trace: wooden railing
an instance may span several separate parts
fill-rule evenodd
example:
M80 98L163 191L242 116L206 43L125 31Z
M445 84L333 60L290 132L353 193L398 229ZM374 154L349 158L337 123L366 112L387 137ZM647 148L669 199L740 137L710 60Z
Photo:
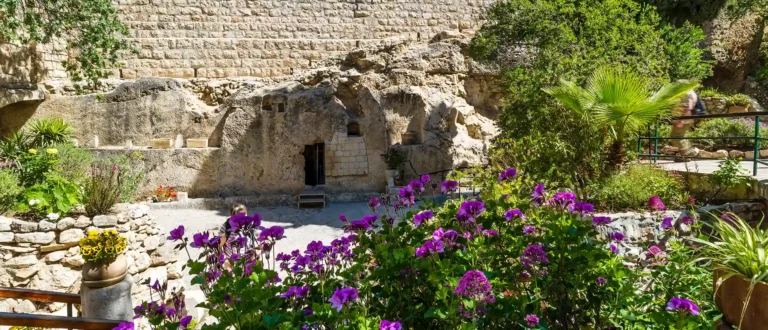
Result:
M34 290L10 288L0 288L0 298L20 299L39 302L67 303L67 316L59 316L0 312L0 326L19 326L41 328L58 328L75 329L98 330L111 330L123 321L115 320L93 319L77 317L73 317L73 304L81 304L81 299L80 295L68 293L62 293Z

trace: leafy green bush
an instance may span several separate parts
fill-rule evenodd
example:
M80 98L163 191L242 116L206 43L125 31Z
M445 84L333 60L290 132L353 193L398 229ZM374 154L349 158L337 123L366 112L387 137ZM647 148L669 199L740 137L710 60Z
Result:
M82 188L78 185L68 180L55 172L45 173L45 179L41 182L28 187L23 194L21 201L17 206L17 209L22 212L31 212L39 216L45 216L52 221L56 221L63 215L71 212L74 207L82 203Z
M588 200L593 203L599 208L613 210L641 209L645 208L649 199L653 196L658 196L672 207L678 207L687 205L689 196L681 179L678 175L653 166L639 164L630 166L623 172L617 173L588 187Z
M754 136L754 122L744 119L738 119L716 118L703 121L693 130L689 132L686 136L691 137L719 137L723 139L705 139L691 140L694 144L706 147L725 147L748 148L754 145L752 140L748 139L729 139L729 137L748 136ZM764 137L768 132L764 133L762 127L759 134ZM760 141L761 146L768 146L768 142Z
M29 146L36 148L45 148L57 144L71 143L72 129L63 119L55 118L38 119L32 123L29 128Z
M19 186L18 179L14 173L7 169L0 168L0 215L1 215L11 210L15 207L16 201L23 191L23 188Z
M59 172L62 176L75 183L82 183L85 179L88 171L93 160L93 155L88 151L84 149L76 147L71 144L59 144L52 147L57 150L58 159L55 170Z
M22 131L19 131L14 133L10 136L0 141L0 159L4 159L10 161L19 161L22 156L26 154L29 148L28 144L29 138L27 134Z
M717 98L722 98L726 95L713 88L704 88L697 94L702 98L706 98L710 97Z
M145 174L140 165L143 160L143 155L138 152L133 152L130 156L122 155L110 158L111 162L116 165L120 173L120 189L119 198L120 202L133 202L138 188L144 178Z
M727 106L741 106L745 107L751 105L751 101L749 97L747 95L741 94L735 94L727 97L726 102Z
M734 214L726 213L713 222L714 236L715 240L695 239L696 242L703 245L702 251L704 256L713 263L715 269L723 270L728 276L739 275L744 277L754 283L759 281L768 282L768 256L765 252L768 247L768 232L762 229L753 227Z
M132 166L129 158L124 156L119 156L97 160L91 165L88 178L84 186L84 198L85 208L87 215L91 216L107 214L115 204L121 201L132 201L138 184L143 179L143 172L136 170L136 166Z

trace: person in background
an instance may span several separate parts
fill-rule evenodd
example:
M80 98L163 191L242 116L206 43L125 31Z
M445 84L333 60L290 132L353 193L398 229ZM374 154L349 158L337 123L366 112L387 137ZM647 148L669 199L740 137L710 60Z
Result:
M233 216L240 214L247 215L247 209L244 205L240 204L234 204L230 209L230 218L227 219L221 227L220 231L221 239L220 243L223 247L226 243L229 237L229 233L231 226L228 220Z
M682 116L701 115L705 114L704 106L702 102L695 91L691 90L683 100L681 108L677 115ZM683 120L677 120L673 122L670 137L677 138L685 137L686 134L691 128L695 124L695 120L691 119L685 119ZM670 144L678 149L677 156L674 161L683 161L685 159L681 157L686 155L690 148L689 141L682 139L670 139Z

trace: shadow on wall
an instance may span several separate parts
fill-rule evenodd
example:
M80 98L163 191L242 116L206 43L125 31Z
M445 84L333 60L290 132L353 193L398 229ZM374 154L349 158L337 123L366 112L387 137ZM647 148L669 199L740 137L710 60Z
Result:
M42 61L34 46L27 47L9 44L2 44L0 47L0 88L17 89L37 89L36 85L40 80L44 78L46 72Z
M37 109L41 105L41 101L27 101L25 102L19 102L8 105L4 107L0 108L0 138L7 137L20 130L21 130L32 117Z

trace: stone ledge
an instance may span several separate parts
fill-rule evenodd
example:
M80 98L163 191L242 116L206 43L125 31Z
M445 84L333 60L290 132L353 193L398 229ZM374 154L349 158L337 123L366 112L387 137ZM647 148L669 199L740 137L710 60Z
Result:
M0 109L11 104L28 101L41 101L45 100L46 96L46 92L42 89L39 88L34 90L30 89L12 89L0 88Z

